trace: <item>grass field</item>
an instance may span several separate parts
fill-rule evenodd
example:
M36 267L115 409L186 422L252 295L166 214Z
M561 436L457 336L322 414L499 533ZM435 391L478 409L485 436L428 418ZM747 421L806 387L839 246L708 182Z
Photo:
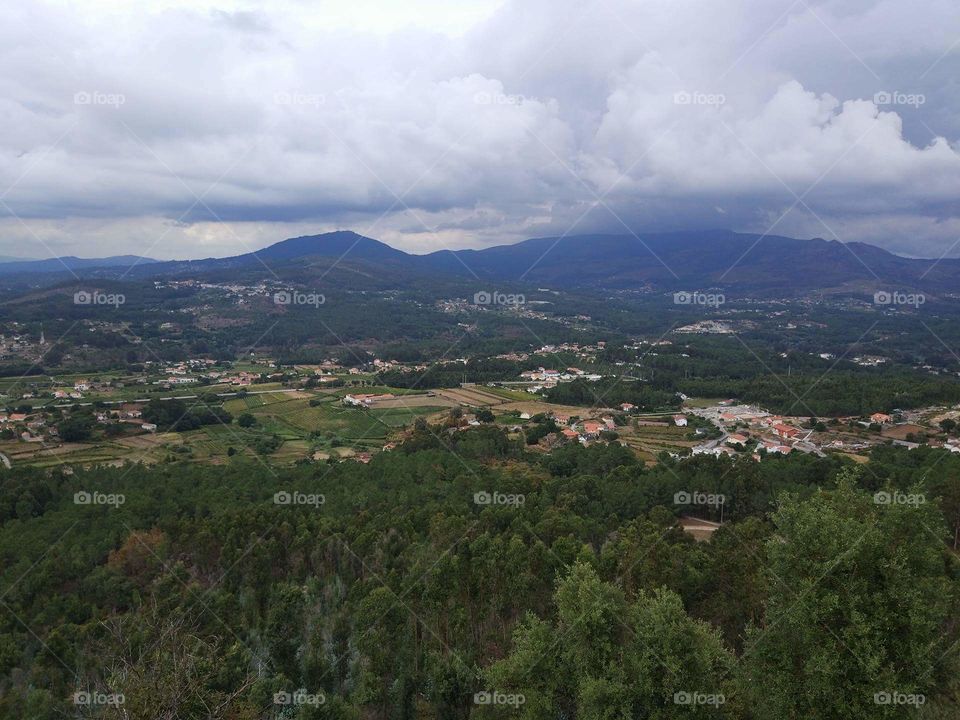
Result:
M515 390L497 386L494 387L484 386L482 391L501 398L506 401L522 401L531 397L531 394L522 390Z

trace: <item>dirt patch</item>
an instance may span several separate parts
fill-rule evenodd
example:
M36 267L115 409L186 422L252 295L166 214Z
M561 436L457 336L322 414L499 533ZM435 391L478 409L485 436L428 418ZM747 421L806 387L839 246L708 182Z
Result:
M679 519L679 524L684 531L693 536L696 541L701 542L709 541L713 533L722 526L718 523L691 517L683 517Z
M930 433L931 429L915 424L904 424L883 428L882 436L886 438L892 438L898 440L906 440L909 434L916 435L922 433Z
M459 403L449 398L443 396L439 394L435 395L412 395L398 396L388 399L374 401L370 407L373 409L405 409L409 408L438 406L451 407L458 405Z

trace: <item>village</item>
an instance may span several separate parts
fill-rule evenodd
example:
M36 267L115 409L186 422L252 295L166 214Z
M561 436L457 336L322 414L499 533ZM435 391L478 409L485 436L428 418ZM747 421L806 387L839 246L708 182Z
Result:
M641 408L631 403L551 403L551 391L566 383L644 383L641 362L622 360L602 365L597 358L608 346L602 342L546 344L535 349L492 356L526 367L510 378L483 383L462 382L455 388L415 390L385 386L381 379L388 374L422 374L432 367L466 367L471 358L445 358L431 365L370 356L362 363L346 367L333 357L318 363L279 367L275 358L261 355L231 362L197 357L174 362L146 361L140 371L15 378L0 386L0 397L7 409L0 413L0 450L6 462L84 462L92 458L156 459L171 451L203 462L223 462L227 451L256 454L267 436L273 462L369 460L403 442L418 417L456 433L492 423L535 452L548 452L567 444L619 443L631 449L648 464L656 464L664 453L675 458L696 456L765 458L803 452L821 457L833 452L864 459L873 447L888 443L910 448L926 445L960 453L960 440L953 434L960 416L957 408L935 407L910 411L876 412L864 417L820 418L775 415L762 408L729 399L689 398L678 392L675 410ZM247 414L255 419L251 425L219 432L214 427L171 433L142 416L148 402L173 400L219 407L236 416ZM87 413L95 427L82 442L62 432L67 418ZM674 344L671 340L634 340L623 348L650 356Z

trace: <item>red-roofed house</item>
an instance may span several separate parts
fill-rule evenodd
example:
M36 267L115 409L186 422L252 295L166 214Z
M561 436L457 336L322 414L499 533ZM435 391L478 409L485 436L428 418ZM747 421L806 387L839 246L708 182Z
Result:
M603 426L600 422L592 421L586 421L583 423L584 435L588 437L596 437L603 430Z
M799 435L800 431L793 427L781 423L773 426L773 431L782 438L793 438Z

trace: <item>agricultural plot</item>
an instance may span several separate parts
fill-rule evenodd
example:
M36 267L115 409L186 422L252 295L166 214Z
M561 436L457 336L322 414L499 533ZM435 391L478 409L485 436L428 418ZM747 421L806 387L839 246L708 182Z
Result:
M388 399L375 401L371 407L373 409L397 409L415 408L426 406L439 408L446 407L453 407L459 405L459 403L438 393L424 394L400 396Z
M629 426L617 429L620 436L621 441L632 449L646 462L650 463L654 462L657 455L662 452L676 452L693 447L698 442L688 438L689 433L686 428L678 427L665 424L642 424L634 428Z
M524 401L512 402L498 406L497 411L521 413L528 413L532 416L544 413L548 414L555 413L565 414L571 416L583 416L589 413L591 409L582 407L553 404L536 400L526 400Z
M471 387L467 388L461 388L445 389L437 392L438 395L459 404L477 407L486 407L503 404L505 400L503 397L476 387Z
M399 428L411 424L418 416L430 415L444 412L447 408L434 405L423 405L425 406L405 407L401 407L383 410L377 409L371 410L369 414L387 427L392 428Z
M491 387L487 386L481 389L486 393L500 398L504 401L522 401L530 398L530 393L523 390L516 390L498 386Z

